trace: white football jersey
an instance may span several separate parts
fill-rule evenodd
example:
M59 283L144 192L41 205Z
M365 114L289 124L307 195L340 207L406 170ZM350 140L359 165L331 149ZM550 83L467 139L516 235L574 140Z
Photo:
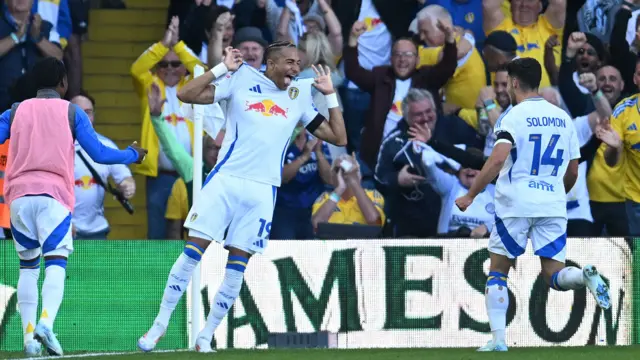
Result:
M567 217L566 202L567 198L563 180L570 160L580 158L580 148L573 122L566 112L540 97L528 99L506 110L497 121L495 131L497 138L496 145L505 140L501 140L501 131L510 134L514 141L510 156L501 170L496 184L495 197L496 215L501 218L518 217Z
M299 120L306 126L319 114L312 101L311 85L314 79L295 79L286 90L281 90L261 72L244 63L236 72L227 74L214 82L215 94L214 103L226 99L226 134L218 158L218 162L210 176L218 172L279 187L281 183L281 176L284 156L294 129Z

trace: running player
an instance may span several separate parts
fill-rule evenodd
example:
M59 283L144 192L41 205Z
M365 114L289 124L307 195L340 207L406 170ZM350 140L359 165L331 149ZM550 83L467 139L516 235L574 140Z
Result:
M520 58L508 63L508 90L514 106L503 113L496 123L495 132L497 139L491 154L467 194L457 199L456 204L463 211L467 209L474 199L499 174L495 190L495 224L489 239L490 269L485 292L487 310L493 339L477 351L507 351L505 340L506 315L509 302L507 287L508 272L515 258L525 252L527 241L531 238L534 254L540 257L543 277L552 289L559 291L576 290L587 286L599 306L607 310L610 306L609 290L593 265L587 265L581 270L575 267L565 266L567 217L566 196L577 180L580 149L572 119L561 109L539 97L538 89L541 78L541 65L533 58Z
M250 257L255 253L262 253L267 246L277 189L280 185L284 155L296 124L301 121L317 138L339 146L346 146L346 132L328 67L314 67L316 79L296 79L301 67L297 48L289 42L276 42L266 49L266 71L263 73L243 63L239 51L228 47L223 62L208 72L192 80L181 89L177 97L185 103L204 104L226 100L227 123L225 136L216 166L207 177L202 189L202 196L196 198L184 226L189 230L189 240L170 272L158 314L151 328L137 343L142 351L151 351L165 331L172 313L190 281L193 271L211 241L223 243L229 254L223 281L213 300L205 328L197 335L196 352L213 352L210 344L215 330L232 306L241 289L244 273ZM319 114L312 102L312 86L325 95L329 110L329 121ZM229 226L226 241L223 235Z
M63 356L63 351L53 331L53 324L63 298L67 259L73 251L71 231L71 213L74 207L74 137L94 161L106 164L126 164L142 162L146 151L134 146L123 151L107 147L99 141L88 117L78 106L62 100L67 90L67 75L63 63L51 56L38 62L32 70L32 76L38 89L36 98L17 103L0 115L0 144L10 138L5 187L5 195L10 208L11 230L20 261L20 270L17 288L18 305L23 325L25 353L30 357L41 354L41 342L51 355ZM38 306L38 283L41 255L45 258L45 277L42 287L42 311L36 327L36 314Z

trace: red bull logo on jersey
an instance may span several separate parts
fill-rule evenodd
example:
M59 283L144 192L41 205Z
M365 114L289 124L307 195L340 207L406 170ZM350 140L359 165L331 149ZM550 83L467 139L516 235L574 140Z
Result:
M382 20L379 18L370 18L368 17L364 19L364 23L365 23L367 27L367 31L371 31L376 28L379 24L382 24Z
M402 116L402 112L401 101L397 101L393 103L391 107L391 111L395 114Z
M83 176L75 180L74 185L83 189L88 189L97 184L97 183L93 177L89 176Z
M264 116L270 117L271 116L279 116L287 118L288 110L283 108L276 104L271 100L265 100L263 101L254 103L246 102L246 107L245 111L251 111L255 112L260 113Z

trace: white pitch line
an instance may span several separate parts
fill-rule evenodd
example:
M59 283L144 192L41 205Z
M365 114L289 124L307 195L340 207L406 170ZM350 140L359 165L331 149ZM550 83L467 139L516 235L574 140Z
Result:
M58 359L85 358L91 357L104 356L111 356L128 355L141 354L144 352L136 351L129 352L115 352L93 353L79 354L59 356L49 356L39 357L25 358L5 359L8 360L35 360ZM191 350L183 349L177 350L163 350L153 351L153 353L165 353L186 352Z

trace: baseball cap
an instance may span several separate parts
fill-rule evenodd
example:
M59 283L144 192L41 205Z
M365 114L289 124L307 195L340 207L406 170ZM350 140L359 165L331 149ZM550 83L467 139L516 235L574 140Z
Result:
M238 29L235 33L231 46L235 48L240 44L247 41L251 41L255 42L259 44L264 48L266 48L268 44L266 40L263 38L261 30L256 27L245 27Z

